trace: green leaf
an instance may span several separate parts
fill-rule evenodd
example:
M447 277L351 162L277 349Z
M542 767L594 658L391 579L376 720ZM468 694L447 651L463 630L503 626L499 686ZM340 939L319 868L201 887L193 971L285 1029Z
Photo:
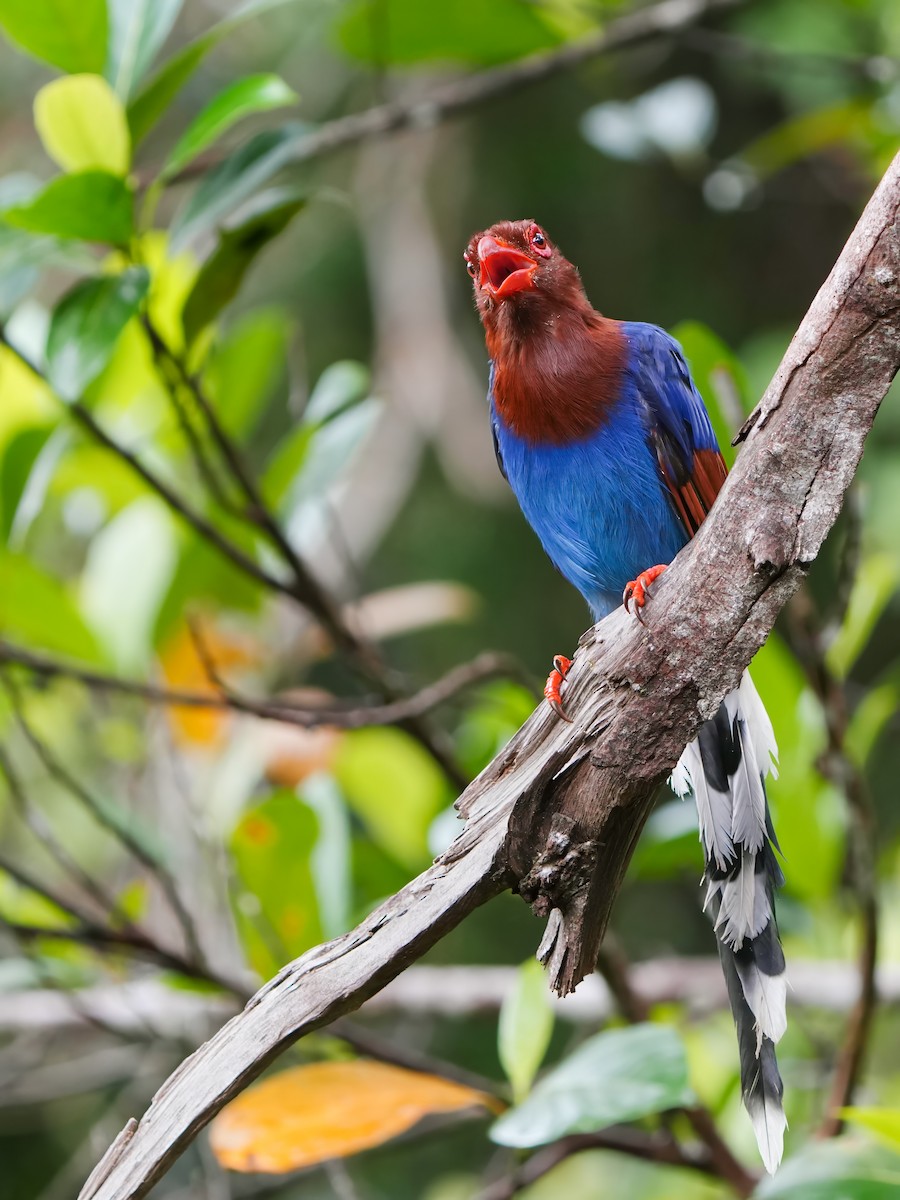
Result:
M813 1143L782 1165L776 1175L762 1180L753 1195L759 1200L898 1200L900 1196L900 1157L882 1147L863 1146L842 1140Z
M847 750L859 767L865 767L869 757L881 734L900 708L900 673L896 673L896 677L878 685L867 692L856 707L850 719L845 741Z
M548 1048L552 1035L554 1019L545 972L537 959L529 959L519 968L513 988L505 997L500 1011L498 1030L498 1049L500 1061L512 1087L514 1100L519 1104L526 1097Z
M370 397L328 421L315 431L300 469L291 481L281 507L286 519L290 521L303 510L307 515L328 502L328 491L352 467L355 457L372 430L381 411L381 401ZM302 442L308 427L304 425L298 430L298 441Z
M364 822L372 838L397 861L412 869L419 868L428 855L427 841L428 829L433 817L450 799L443 774L423 748L402 730L384 727L349 732L342 741L335 764L335 776L350 806Z
M297 101L297 95L279 76L272 74L259 74L236 81L215 96L194 120L171 152L163 169L163 177L175 175L240 120L249 115L291 105Z
M292 791L279 790L244 814L232 836L230 846L238 876L244 890L235 897L236 918L251 964L266 977L289 959L295 957L321 940L322 932L310 859L318 837L318 822L309 807Z
M850 1123L868 1130L895 1147L900 1147L900 1109L877 1107L845 1107L840 1110L840 1116Z
M60 78L46 85L38 92L34 104L35 126L47 153L66 172L100 170L123 177L129 171L131 157L130 136L124 110L118 97L103 78L97 75L82 74Z
M128 269L120 274L100 277L80 283L63 298L53 313L47 343L47 374L52 387L64 400L76 400L82 396L86 388L101 372L110 360L118 340L127 323L137 311L149 288L149 273L142 267Z
M198 235L213 228L263 186L290 160L297 140L304 132L304 126L294 123L258 134L207 175L175 217L170 230L171 253L176 254Z
M308 401L303 415L304 423L320 426L360 403L368 396L371 380L370 372L364 365L352 360L342 360L332 364L322 372Z
M134 145L138 144L154 126L206 56L220 41L252 19L298 0L251 0L205 33L186 46L165 63L141 91L129 107L128 116Z
M359 362L343 361L331 365L322 373L309 399L302 422L286 436L276 449L266 469L263 479L264 493L268 502L285 511L293 510L306 499L315 496L317 488L325 487L346 462L348 456L368 430L377 411L375 404L361 403L368 397L369 373ZM353 420L353 410L359 406L363 411L362 420ZM331 421L337 426L336 430L327 432Z
M96 641L80 615L65 586L58 580L41 570L22 555L0 551L0 635L20 640L40 648L65 654L87 661L95 662L102 661Z
M149 667L155 626L161 606L171 585L178 559L176 532L171 515L159 499L146 495L128 506L103 528L91 542L82 574L80 589L81 610L118 671L127 674L144 672ZM127 594L128 603L121 601Z
M92 170L64 176L54 180L30 201L7 209L0 215L8 224L36 233L119 246L126 246L133 233L133 195L124 180L107 172Z
M551 21L543 19L539 6L524 4L517 0L492 0L488 6L481 0L444 0L437 20L432 8L418 0L393 0L388 11L382 8L382 0L356 0L339 24L339 38L344 49L353 56L368 62L406 64L438 60L487 65L520 57L560 43L561 34Z
M118 95L126 100L149 67L171 30L182 8L183 0L108 0L110 25L109 51L104 73Z
M96 270L96 261L86 248L50 237L31 234L23 230L0 224L0 318L6 318L36 281L44 267L57 267L70 273Z
M247 272L258 254L273 239L281 233L306 204L306 199L289 190L279 189L272 192L260 210L234 229L225 230L220 234L218 246L202 267L184 307L183 322L186 341L189 345L196 337L236 295Z
M8 541L20 502L28 483L32 470L53 430L50 426L42 425L24 428L10 440L0 460L0 535L3 541Z
M227 432L239 440L244 439L255 427L278 382L285 377L287 351L292 329L290 318L279 309L255 309L231 325L225 338L214 350L207 371L219 418Z
M853 587L846 615L841 628L826 653L826 662L830 670L841 679L845 678L866 646L885 608L896 591L898 580L898 564L894 555L889 553L867 555L861 563Z
M524 1102L509 1110L491 1127L490 1138L499 1144L523 1148L542 1145L572 1133L597 1131L607 1126L694 1103L694 1097L688 1084L687 1064L683 1044L672 1027L644 1024L607 1032L592 1037L542 1079Z
M10 39L31 55L67 72L85 71L98 73L103 69L107 44L107 15L106 0L0 0L0 24Z

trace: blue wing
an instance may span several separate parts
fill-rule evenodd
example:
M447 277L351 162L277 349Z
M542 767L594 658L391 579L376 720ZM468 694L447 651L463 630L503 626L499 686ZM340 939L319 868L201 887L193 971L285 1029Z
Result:
M649 442L654 452L673 507L688 537L693 536L708 513L727 475L727 470L707 411L693 380L679 344L659 327L633 321L622 326L632 347L633 378L644 415Z

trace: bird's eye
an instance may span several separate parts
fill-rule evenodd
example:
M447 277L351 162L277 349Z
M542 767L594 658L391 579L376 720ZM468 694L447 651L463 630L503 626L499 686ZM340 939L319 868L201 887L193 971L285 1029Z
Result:
M476 274L476 268L475 263L470 260L466 260L466 268L469 275L474 278Z
M546 245L546 237L538 230L533 233L531 237L531 242L535 247L542 248Z

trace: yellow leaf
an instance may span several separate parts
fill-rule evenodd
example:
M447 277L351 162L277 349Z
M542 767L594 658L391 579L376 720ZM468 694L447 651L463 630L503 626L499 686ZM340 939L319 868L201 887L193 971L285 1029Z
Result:
M35 126L47 153L67 172L103 170L122 177L129 171L131 155L130 135L123 105L107 82L99 75L81 74L62 77L44 86L37 94L34 104Z
M458 1111L477 1106L496 1108L494 1097L442 1078L376 1062L358 1060L347 1062L320 1063L287 1070L246 1091L222 1111L211 1126L211 1146L219 1163L230 1170L282 1174L328 1160L347 1156L382 1143L405 1132L428 1114Z

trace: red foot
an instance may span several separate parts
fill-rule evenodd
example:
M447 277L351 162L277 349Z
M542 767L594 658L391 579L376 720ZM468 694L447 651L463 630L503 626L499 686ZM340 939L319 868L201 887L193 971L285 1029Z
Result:
M560 688L572 664L573 660L563 655L556 655L553 660L554 668L548 676L544 691L544 695L551 707L563 720L571 722L571 718L565 713L560 696Z
M643 619L640 611L646 602L648 588L666 569L666 565L656 565L642 572L637 578L626 585L623 594L623 603L626 610L630 611L630 604L633 599L635 606L635 616L643 625Z

